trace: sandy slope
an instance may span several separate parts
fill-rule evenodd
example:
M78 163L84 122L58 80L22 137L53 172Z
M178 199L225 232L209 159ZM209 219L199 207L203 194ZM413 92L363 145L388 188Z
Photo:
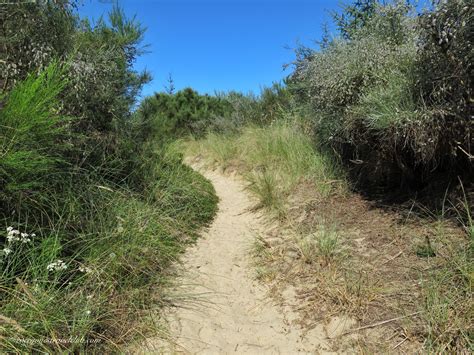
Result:
M149 339L141 350L145 352L161 353L220 354L234 353L241 354L264 354L325 353L327 348L326 333L322 327L317 327L307 334L290 322L297 317L291 310L292 300L291 289L284 293L288 296L283 306L272 304L265 289L253 280L249 256L249 249L256 235L264 230L264 225L256 213L251 211L252 202L239 181L215 172L204 172L205 176L211 180L220 199L218 214L212 225L194 247L190 248L184 258L185 273L178 282L180 286L173 292L183 296L177 307L168 312L167 319L174 344L165 344L160 339Z

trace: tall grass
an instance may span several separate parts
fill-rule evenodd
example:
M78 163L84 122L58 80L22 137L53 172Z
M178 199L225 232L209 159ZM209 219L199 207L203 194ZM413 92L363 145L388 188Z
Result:
M261 205L275 212L281 217L285 215L287 207L287 199L300 183L310 183L321 193L326 194L330 192L337 177L340 173L335 163L327 157L316 151L310 137L283 120L266 127L244 127L240 135L221 135L210 132L204 140L190 140L185 144L188 155L195 156L202 155L224 168L237 167L249 183L249 188L259 199Z
M385 75L384 83L370 88L360 99L359 103L352 109L355 115L361 120L365 120L365 124L369 130L376 131L379 135L390 134L392 129L418 121L422 118L422 112L415 102L411 86L411 79L406 74L397 70L393 70Z
M52 173L55 168L62 159L60 155L65 145L58 144L63 137L64 139L66 119L57 113L59 108L59 102L57 98L66 83L62 78L63 70L58 64L54 63L49 66L38 76L30 75L25 81L20 83L9 93L7 102L0 112L0 182L3 191L17 192L39 186L45 183L46 176Z
M134 324L153 304L154 299L149 292L152 287L158 293L167 268L196 236L197 228L211 219L215 211L216 201L211 184L177 160L168 162L166 173L153 188L155 196L146 198L125 188L109 184L105 181L94 180L80 186L72 187L67 193L66 204L62 203L54 223L46 228L35 228L10 222L2 226L12 225L24 232L37 234L29 244L9 243L4 245L12 251L8 254L2 253L1 293L2 303L0 311L7 321L6 327L2 330L2 351L74 351L94 346L111 347L144 332L143 321ZM65 269L47 269L59 260L64 261ZM79 220L81 228L69 231ZM81 341L68 343L68 339L78 339Z
M472 297L474 280L473 243L472 236L468 236L469 242L458 245L454 245L448 237L441 233L439 242L443 244L445 251L437 255L436 266L420 277L423 301L420 305L423 328L426 336L424 346L430 353L461 353L473 349L474 345L473 338L474 327L472 310L474 305Z
M138 148L128 141L119 142L136 148L135 162L130 162L118 153L113 157L117 162L116 166L135 166L137 177L116 181L114 171L103 171L107 167L97 166L95 170L84 170L67 159L71 145L67 138L75 133L67 127L69 120L59 116L60 102L58 98L64 85L61 69L54 63L38 76L32 76L15 87L6 98L6 105L0 112L0 268L0 352L10 353L53 352L79 352L94 349L110 350L146 331L146 315L156 304L160 289L170 265L196 236L199 227L211 220L215 212L217 203L212 184L181 162L181 157L161 142L145 144ZM116 141L125 140L122 136L116 135Z

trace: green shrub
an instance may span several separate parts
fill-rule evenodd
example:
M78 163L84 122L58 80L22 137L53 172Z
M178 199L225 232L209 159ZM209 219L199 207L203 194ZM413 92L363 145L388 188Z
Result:
M1 204L2 212L21 210L19 202L26 203L29 207L39 201L34 202L38 194L46 194L53 183L51 177L58 177L68 169L65 155L68 150L67 141L70 137L67 128L71 121L59 113L60 103L58 97L65 86L67 82L63 79L64 71L58 63L50 64L39 76L31 75L23 82L18 83L7 96L5 105L0 112L0 175Z
M211 220L216 210L217 200L211 183L182 163L182 158L158 137L159 131L139 140L143 133L131 118L131 110L141 87L149 78L147 74L133 71L133 61L142 52L138 46L144 31L136 20L127 20L121 10L114 8L107 22L101 19L94 26L77 20L68 1L0 4L0 25L8 36L0 40L8 53L1 53L0 64L7 74L0 84L5 91L0 98L0 336L0 352L63 352L110 351L119 341L126 341L146 331L143 313L157 303L148 291L163 284L166 270L188 243L195 238L199 227ZM10 6L9 16L4 18L3 6Z
M412 56L416 51L414 46L399 47L393 46L388 43L381 43L378 38L372 36L362 38L356 41L348 42L335 40L325 52L316 53L312 56L304 71L298 71L299 77L296 79L305 82L311 104L316 110L331 110L344 113L348 106L357 103L360 96L365 90L373 85L385 81L384 75L399 64L403 65L407 60L407 56Z
M472 5L469 1L461 0L437 1L434 10L423 13L418 24L420 35L419 59L417 63L417 81L415 90L421 93L423 101L429 108L436 123L433 128L438 133L436 159L437 163L459 172L470 168L472 173L472 133L473 129L472 108L473 97L472 70L473 57L472 42L472 29L474 25L474 10Z
M93 26L86 20L81 21L77 27L74 38L74 48L68 55L69 68L68 72L69 84L63 94L64 105L63 109L66 114L77 117L72 128L78 137L74 142L80 154L74 156L75 164L84 169L93 170L101 174L107 174L117 182L124 181L132 169L139 142L135 142L132 136L131 112L141 88L150 80L150 76L146 71L141 73L134 70L133 65L135 60L143 51L140 45L145 30L135 18L128 19L120 8L114 7L108 16L108 22L101 17Z
M286 87L279 83L275 83L270 87L264 87L261 91L258 101L258 105L255 109L254 118L252 122L260 125L271 124L284 117L286 113L291 111L292 107L292 99L290 93Z
M401 127L407 123L415 121L419 119L416 104L412 90L412 84L408 75L397 70L386 74L384 82L373 86L365 90L358 103L351 108L351 114L357 119L362 120L365 127L368 131L376 132L382 135L391 133L391 128Z
M57 62L66 68L64 72L66 84L60 94L61 105L57 107L59 115L75 118L70 124L69 131L75 133L67 143L75 148L69 152L69 162L81 169L86 169L107 174L117 182L122 181L126 178L133 162L136 148L131 138L130 115L142 86L151 79L147 72L137 72L133 67L134 61L144 51L140 44L143 38L144 29L136 19L128 19L120 8L114 7L106 19L101 17L93 26L86 20L81 20L75 15L75 1L61 0L62 1L20 2L0 5L1 26L4 34L1 39L4 50L0 55L0 65L3 72L1 86L7 93L17 83L26 79L28 75L38 74L52 62Z
M445 3L438 8L419 17L415 17L413 8L403 2L395 1L382 5L376 2L358 2L353 6L349 6L347 16L338 19L344 22L341 31L342 38L333 39L319 51L301 50L297 53L296 69L289 81L291 89L301 104L310 105L313 111L313 125L319 145L334 153L346 163L359 186L411 187L419 189L443 174L463 174L470 169L470 145L472 124L467 103L471 94L468 71L470 67L466 46L469 41L466 33L470 19L469 9L462 0ZM449 33L445 40L438 37L444 33ZM451 76L456 77L457 83L451 83Z
M10 90L15 84L26 79L28 75L39 72L49 65L51 61L64 58L66 53L71 51L74 43L73 38L75 30L76 20L73 14L73 3L68 0L59 0L57 1L43 1L39 2L21 1L3 1L0 5L0 29L2 33L0 37L0 44L3 49L0 53L0 88L6 91Z
M292 109L293 101L290 93L284 85L275 83L270 87L266 87L262 89L260 96L235 92L223 93L214 96L206 95L200 95L195 91L189 88L174 93L157 93L153 96L144 99L134 116L136 128L141 132L140 140L146 140L150 134L160 138L182 136L191 134L197 137L202 137L209 131L228 134L236 133L247 124L267 125L282 118Z
M294 107L292 95L285 84L278 83L274 83L269 87L263 87L259 95L257 96L251 93L246 95L241 93L234 92L230 92L222 96L231 104L232 112L229 120L235 128L250 124L262 126L271 124L283 118L292 111Z
M146 140L149 135L154 135L156 138L167 139L185 134L192 133L198 136L203 135L216 117L226 117L230 112L231 108L228 102L224 98L207 95L201 95L189 87L174 94L162 93L156 93L154 96L146 98L141 104L136 115L136 119L139 129L142 133L141 139Z
M352 4L344 4L342 13L333 13L333 17L338 27L339 31L344 39L351 39L357 31L365 27L372 17L376 12L378 4L378 0L357 0Z

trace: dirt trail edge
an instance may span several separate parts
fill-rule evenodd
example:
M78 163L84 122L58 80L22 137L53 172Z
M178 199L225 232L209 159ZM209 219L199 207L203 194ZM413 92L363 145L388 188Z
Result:
M155 338L147 339L141 350L147 352L173 354L260 354L329 353L325 327L317 327L306 333L291 322L297 318L291 309L296 300L292 299L291 290L284 293L288 296L281 306L273 304L265 288L253 280L253 271L249 254L251 246L256 236L264 230L265 224L256 212L252 211L254 204L244 189L244 184L237 179L216 172L199 171L213 183L220 200L218 213L213 223L192 248L188 250L183 261L185 270L177 283L178 285L174 291L176 308L168 309L166 317L172 341L168 342Z

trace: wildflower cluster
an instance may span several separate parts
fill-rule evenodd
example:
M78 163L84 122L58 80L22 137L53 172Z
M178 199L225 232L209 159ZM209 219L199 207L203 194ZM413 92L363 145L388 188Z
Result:
M67 269L67 265L61 260L59 259L47 265L47 270L50 271L59 271Z
M18 241L23 243L27 243L31 241L30 237L34 237L37 235L34 233L30 234L26 233L22 233L18 230L16 230L12 227L11 226L7 228L7 239L10 243Z
M22 243L27 243L31 242L31 238L35 237L37 235L34 233L30 234L22 232L18 231L20 230L15 229L11 226L10 226L5 230L7 231L7 235L6 239L7 239L8 246L4 247L3 252L4 255L6 256L12 253L12 249L11 246L15 243L17 242Z

